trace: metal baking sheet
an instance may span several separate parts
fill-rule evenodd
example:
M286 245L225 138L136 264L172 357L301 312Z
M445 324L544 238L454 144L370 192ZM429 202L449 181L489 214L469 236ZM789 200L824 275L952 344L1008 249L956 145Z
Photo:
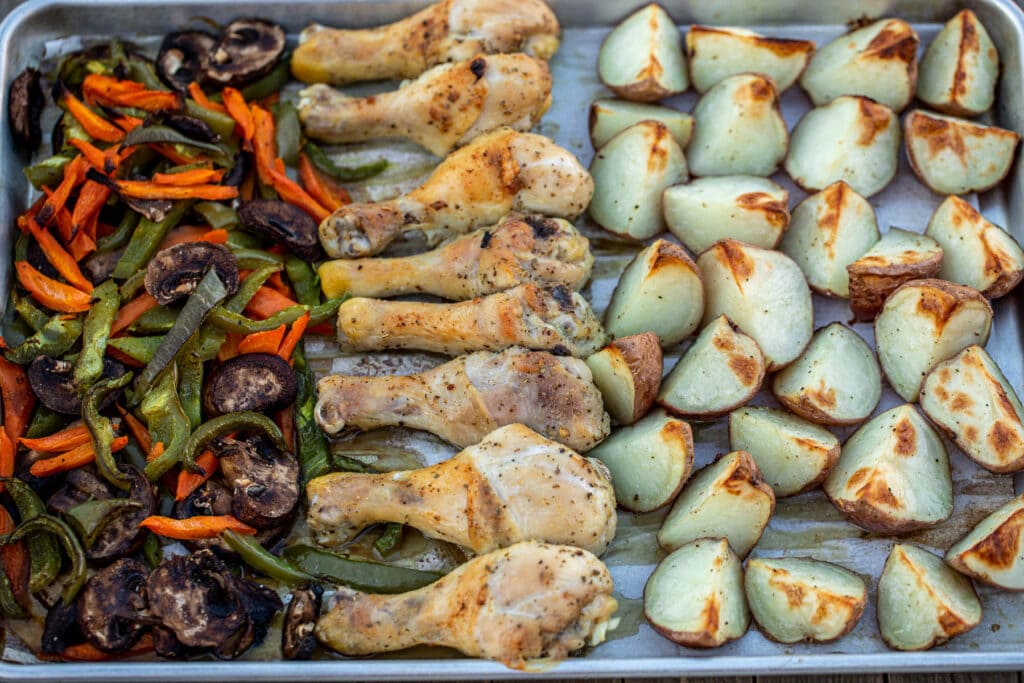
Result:
M879 640L874 613L874 585L893 540L865 533L843 519L818 491L779 501L774 517L753 555L805 555L838 562L866 576L870 586L868 608L853 633L833 644L785 646L767 641L754 627L740 640L710 652L682 648L655 634L641 619L640 600L645 579L660 555L653 536L665 511L640 515L620 513L618 537L604 557L615 580L622 622L610 641L547 672L546 676L592 677L1009 670L1024 668L1024 595L979 588L986 614L977 629L925 654L890 652ZM311 21L348 26L370 26L404 17L427 3L398 1L290 2L251 0L244 5L224 0L175 0L157 3L134 0L34 0L14 10L0 27L0 81L5 87L22 68L41 59L47 42L72 36L156 36L201 14L223 22L241 14L268 16L295 32ZM820 45L845 31L845 23L862 17L899 16L913 22L926 46L945 20L963 6L975 10L1000 50L1003 68L997 105L988 120L1024 133L1024 14L1009 0L866 0L854 4L843 0L663 0L663 4L682 27L693 22L750 27L770 35L813 39ZM134 662L103 664L0 664L2 680L147 681L189 679L235 681L295 679L323 680L512 678L523 675L493 663L462 658L429 658L418 649L412 658L326 659L308 662ZM564 27L563 44L553 61L554 104L538 128L590 164L593 153L587 133L587 109L594 98L610 95L598 84L595 71L597 50L608 29L643 1L550 0ZM947 442L954 474L957 510L946 524L905 538L938 551L1014 494L1013 481L978 469ZM903 158L899 175L886 190L872 198L882 231L893 225L921 232L941 199L918 184ZM987 347L1019 393L1024 379L1019 293L996 301L992 336ZM0 244L9 244L15 216L26 207L30 194L21 172L24 161L12 150L5 121L0 126ZM619 274L633 252L582 220L578 223L592 239L597 257L594 278L585 292L600 312L606 304ZM331 344L315 340L307 346L315 371L406 372L438 361L418 356L361 358L339 357ZM1024 240L1024 178L1017 163L1010 177L998 188L974 199L985 215ZM694 426L698 467L729 447L724 421ZM395 442L430 463L453 452L432 439L395 434ZM816 326L850 318L846 303L815 296ZM796 86L783 96L783 113L791 128L810 105ZM773 178L791 191L791 207L805 195L781 172ZM691 92L668 103L690 111L697 97ZM0 255L0 283L7 287L10 256ZM876 413L900 402L888 388ZM853 328L871 343L871 326L857 323ZM763 391L753 403L772 406L774 400ZM678 348L665 359L667 370L678 356ZM852 430L836 431L842 440Z

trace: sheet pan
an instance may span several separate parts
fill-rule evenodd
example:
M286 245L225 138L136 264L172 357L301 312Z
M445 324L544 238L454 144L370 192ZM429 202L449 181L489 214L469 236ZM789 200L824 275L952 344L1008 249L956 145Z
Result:
M665 511L636 516L620 512L620 533L605 557L615 580L622 622L612 640L547 672L545 676L596 677L1024 669L1024 595L980 588L986 614L981 625L945 646L923 653L897 653L887 650L878 637L873 605L877 578L892 540L868 534L844 521L819 491L781 501L755 556L806 555L839 562L870 579L869 607L854 632L834 644L786 647L768 641L753 628L743 639L712 651L687 650L660 637L642 622L639 599L647 576L660 556L653 536ZM41 59L48 42L69 36L158 35L201 15L225 22L240 15L261 15L281 22L293 33L314 20L336 25L371 26L405 16L426 3L391 1L304 2L187 0L157 3L126 0L34 0L14 10L0 26L0 82L6 86L22 68ZM963 6L975 10L1000 50L1003 68L997 105L988 120L1024 132L1024 15L1010 0L868 0L852 4L843 0L665 0L663 4L682 27L692 22L748 26L771 35L814 39L821 44L845 31L845 23L863 17L897 15L914 23L925 46L945 20ZM411 659L328 659L309 662L144 662L105 664L18 664L0 661L0 680L146 681L167 680L324 680L509 678L522 675L492 663L458 658L427 658L418 650ZM596 80L596 50L608 29L642 2L550 0L564 27L562 48L553 60L554 103L539 129L575 153L586 166L594 155L587 134L587 110L592 99L609 95ZM907 539L939 551L1014 493L1011 479L979 470L948 443L955 478L956 510L951 520L935 529L910 535ZM899 176L887 189L872 199L882 231L893 225L921 231L941 198L921 187L902 158ZM989 350L1019 393L1024 379L1020 309L1020 293L998 300ZM13 151L5 120L0 127L0 244L10 245L14 217L26 207L30 191L20 171L25 162ZM412 355L396 366L394 356L380 355L370 359L340 356L331 343L315 340L306 345L313 366L320 376L332 371L403 372L434 364L438 359ZM579 224L593 240L597 261L594 278L585 293L601 312L623 267L634 252L582 220ZM998 189L975 198L985 215L1024 241L1024 181L1018 165ZM695 426L698 467L729 447L724 421ZM417 453L421 462L431 463L453 452L437 441L398 433L394 443ZM845 302L815 297L816 326L850 318ZM783 96L783 113L791 128L810 105L796 86ZM791 207L804 196L782 172L774 178L791 191ZM669 102L690 111L697 96L690 92ZM8 286L9 256L0 253L0 284ZM887 388L877 412L897 404L897 397ZM872 343L871 327L860 323L853 328ZM764 391L753 403L775 405ZM665 358L670 369L680 349ZM6 118L6 98L0 116Z

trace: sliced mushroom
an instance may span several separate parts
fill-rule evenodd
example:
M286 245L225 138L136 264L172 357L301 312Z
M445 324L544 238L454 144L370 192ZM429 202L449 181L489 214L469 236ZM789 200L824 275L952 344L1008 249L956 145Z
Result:
M82 272L90 281L93 285L97 285L110 278L118 262L123 254L122 248L111 252L96 252L89 256L80 264Z
M151 630L154 646L154 652L161 657L172 659L180 659L189 656L189 649L184 646L177 638L173 631L160 625L156 625Z
M149 263L145 277L145 290L162 305L167 306L187 297L193 292L208 270L214 269L229 295L237 291L239 284L239 272L236 258L226 246L205 242L188 242L169 247L158 252Z
M236 578L234 587L247 611L246 624L214 651L217 657L228 659L232 659L242 654L251 647L258 645L264 640L271 620L275 614L283 609L283 603L276 592L264 586L258 585L244 579Z
M88 558L95 562L104 562L114 560L132 552L137 549L143 538L139 525L141 521L156 512L157 500L153 487L142 473L132 465L122 465L122 471L132 480L128 496L138 507L123 507L108 521L92 545L86 549Z
M225 29L209 54L203 73L205 80L220 87L229 86L238 88L256 81L273 69L283 54L286 46L286 34L280 25L263 19L249 18L232 21Z
M114 496L110 486L97 475L93 467L88 466L71 470L66 476L64 485L47 500L47 509L52 513L58 513L63 516L72 508L81 503L91 500L105 500Z
M172 630L180 642L188 647L205 648L218 648L248 624L248 611L235 586L236 580L225 564L210 551L203 549L186 556L176 556L165 561L150 574L147 585L151 613L164 626Z
M8 100L8 113L10 128L17 145L30 152L34 152L40 145L42 136L40 122L40 117L45 104L45 100L40 82L41 76L38 70L30 67L26 69L11 83Z
M283 244L296 255L308 261L315 261L321 259L323 253L319 241L317 224L309 215L296 206L278 200L254 200L242 204L237 210L237 214L243 228L248 231Z
M950 19L928 47L921 61L917 93L918 98L937 110L955 116L977 116L988 110L994 102L996 84L1000 69L998 52L985 27L971 10L965 9Z
M940 272L944 258L944 250L935 240L928 236L891 226L888 232L859 258L847 266L850 307L857 321L871 321L877 316L888 296L902 284L912 280L934 277Z
M148 605L146 584L150 569L133 558L123 558L94 575L85 586L77 601L78 622L83 634L92 645L105 652L115 653L129 648L137 642L148 625L144 618Z
M291 517L299 500L300 490L300 474L297 460L289 453L279 451L263 436L252 436L245 439L222 438L217 452L225 484L233 491L232 511L237 518L259 529L264 529L281 525Z
M216 36L200 31L181 31L167 34L161 44L155 63L157 74L162 81L172 89L180 91L186 90L189 84L201 80L209 59L209 55L217 44Z
M279 409L292 403L296 397L297 383L294 370L279 355L264 353L250 353L237 356L218 366L207 380L204 392L204 405L208 412L216 415L241 411L251 411L262 412Z
M84 641L84 636L79 628L78 621L77 600L68 605L59 602L48 607L43 626L40 649L42 654L61 655L69 645L80 643Z
M56 412L69 415L80 415L82 406L81 397L73 381L74 364L72 362L40 355L30 364L27 373L29 383L36 396L43 405ZM119 362L109 358L104 358L101 378L105 379L121 377L126 371L125 366ZM121 390L111 393L100 405L101 410L112 404L120 396Z
M282 633L282 649L284 658L291 660L305 660L311 658L317 642L314 632L314 628L320 613L323 589L318 583L291 591L291 599L287 608Z

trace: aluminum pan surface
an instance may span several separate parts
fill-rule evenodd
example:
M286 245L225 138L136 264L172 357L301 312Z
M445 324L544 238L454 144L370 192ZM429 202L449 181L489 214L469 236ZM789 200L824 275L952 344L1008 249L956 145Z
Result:
M769 642L753 629L741 640L714 651L687 650L670 643L639 622L638 602L654 553L658 514L636 517L622 513L620 537L606 556L623 603L623 632L638 628L637 634L608 642L583 657L566 661L546 675L583 677L642 675L794 673L1008 669L1024 668L1018 633L1024 626L1024 595L981 589L986 618L976 630L928 653L893 653L880 644L873 616L873 589L868 609L854 633L834 644L811 646L782 646ZM844 1L806 2L724 0L713 3L681 0L663 3L679 22L750 25L771 35L812 38L821 44L844 31L843 22L862 16L898 15L915 22L926 45L942 21L963 5L974 9L990 31L1003 59L1004 73L993 121L1024 132L1023 16L1013 4L993 0L959 3L950 1L860 2L853 11ZM303 679L504 678L518 675L492 663L464 659L414 660L365 659L306 662L221 662L27 665L0 663L0 679L160 680L190 677L227 680L278 680L301 675ZM75 33L105 35L113 25L121 35L159 33L200 14L224 21L239 13L238 4L188 0L163 4L110 1L100 2L32 2L15 10L0 28L0 82L8 84L20 69L39 58L44 40ZM585 128L590 100L608 94L596 81L596 53L602 38L612 23L640 4L550 0L566 29L561 50L552 62L555 87L554 104L540 128L588 164L593 154ZM867 536L841 518L818 492L783 500L756 554L804 554L834 560L876 580L891 541ZM403 17L424 3L404 2L282 3L258 0L245 5L244 13L266 15L297 31L308 19L341 25L366 26ZM957 510L952 521L935 530L911 536L910 540L941 549L1010 494L1009 481L983 472L950 449L957 488ZM903 160L898 178L873 200L882 230L894 225L920 231L940 199L917 184ZM994 329L988 347L1015 388L1021 390L1023 375L1018 295L997 301ZM12 153L4 124L4 143L0 147L0 243L9 244L9 228L28 200L19 158ZM978 201L987 217L1011 229L1024 242L1024 179L1016 166L1010 180ZM598 263L588 294L601 311L629 254L597 231L587 231L595 240ZM723 421L695 429L699 466L728 447ZM815 297L816 326L849 317L845 303ZM791 128L809 105L795 87L783 97L784 114ZM319 372L348 365L346 358L332 362L330 347L314 344L310 351ZM791 190L791 206L804 197L782 173L774 178ZM672 100L671 104L690 110L696 98L692 93ZM444 455L427 441L422 447L425 461ZM0 257L0 282L7 283L9 262ZM898 403L888 389L877 411ZM871 341L871 327L857 324L856 331ZM773 404L763 392L754 403Z

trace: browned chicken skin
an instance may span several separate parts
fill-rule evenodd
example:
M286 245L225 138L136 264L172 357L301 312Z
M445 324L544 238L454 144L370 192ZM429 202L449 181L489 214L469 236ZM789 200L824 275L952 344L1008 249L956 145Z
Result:
M413 349L453 355L482 350L498 351L517 345L536 350L546 350L562 355L586 357L603 347L606 335L588 302L579 294L559 285L545 290L531 283L501 292L459 303L444 304L382 300L356 297L343 302L338 311L338 339L343 351L376 351L390 349Z
M420 644L453 647L470 656L485 657L515 668L527 668L529 660L544 658L558 660L583 647L603 642L607 630L614 627L613 616L617 608L611 576L602 562L589 552L576 548L531 542L525 542L473 559L434 583L414 591L397 595L370 595L340 586L316 625L316 636L328 646L346 655L361 655L402 649Z
M436 64L470 59L479 52L487 54L523 52L541 59L549 59L558 49L560 27L554 14L542 0L444 0L398 22L371 29L349 30L329 28L314 24L303 31L291 61L292 73L301 81L340 84L359 81L414 78Z
M348 143L376 139L409 139L436 155L441 156L483 134L505 126L526 132L539 122L551 103L551 76L546 62L523 54L478 56L468 61L437 66L397 90L362 98L351 97L322 84L312 86L301 92L298 109L305 133L310 137L333 143Z
M439 248L413 256L394 258L338 259L321 264L319 271L324 292L329 297L343 296L388 297L418 293L429 294L456 301L494 293L526 283L541 285L562 285L578 291L589 278L594 263L588 240L567 221L533 215L510 214L495 225L452 240Z
M317 422L330 435L353 429L367 430L396 425L429 431L462 448L476 443L500 426L521 422L545 436L582 452L594 447L609 434L609 418L586 363L577 359L514 347L500 353L479 352L463 356L423 373L401 376L368 377L336 375L324 377L318 384Z
M493 224L512 210L571 219L585 211L593 193L593 180L574 155L543 136L505 128L481 136L449 155L422 185L406 194L391 200L373 203L354 203L341 207L319 225L319 235L325 251L332 257L354 258L377 254L404 232L421 231L444 236L461 235L475 228Z
M565 446L544 438L522 424L504 426L446 461L422 469L376 474L337 472L313 479L307 486L309 527L321 545L339 545L347 542L368 526L382 522L398 522L419 529L424 535L454 543L480 554L528 539L578 546L596 553L603 552L614 536L617 521L615 497L607 470L600 461L584 458Z

